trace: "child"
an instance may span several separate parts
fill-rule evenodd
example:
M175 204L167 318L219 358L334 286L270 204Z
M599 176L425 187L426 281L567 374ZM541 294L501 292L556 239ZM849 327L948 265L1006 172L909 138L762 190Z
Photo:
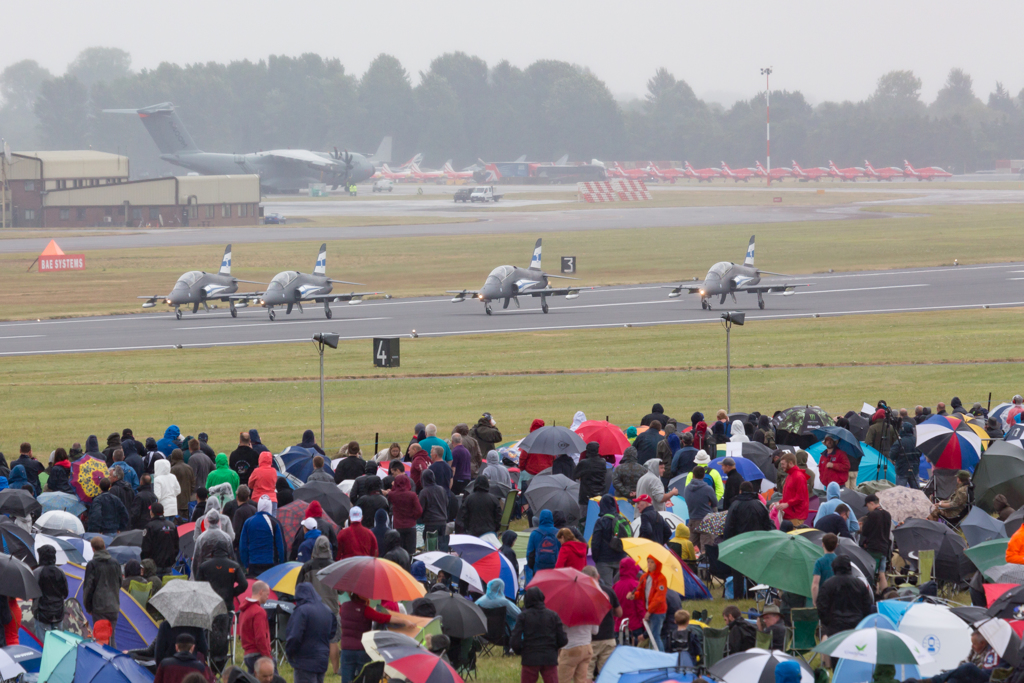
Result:
M676 628L672 633L670 642L666 644L670 652L688 652L694 666L699 666L703 657L703 632L701 628L691 623L691 615L687 610L681 609L675 612L674 617Z

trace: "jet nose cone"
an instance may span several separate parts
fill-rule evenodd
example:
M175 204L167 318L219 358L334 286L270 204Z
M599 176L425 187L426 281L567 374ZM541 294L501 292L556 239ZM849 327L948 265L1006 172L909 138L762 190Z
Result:
M486 284L480 289L480 296L485 299L493 299L500 298L500 287L492 285Z

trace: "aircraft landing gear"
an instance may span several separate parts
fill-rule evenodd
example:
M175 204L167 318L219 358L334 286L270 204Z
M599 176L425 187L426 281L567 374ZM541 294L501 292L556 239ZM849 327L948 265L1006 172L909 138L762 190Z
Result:
M763 310L765 307L765 302L764 302L762 294L758 293L758 304L760 309Z
M485 303L485 311L488 316L492 315L492 308L490 304L489 303Z
M180 309L176 307L175 310L175 315L177 320L181 320L182 316L182 313Z
M542 311L545 315L549 312L549 307L546 301L545 297L541 297Z
M276 316L275 312L273 308L268 309L269 320L274 321Z
M711 305L709 301L705 299L701 299L702 309L709 310L711 310Z
M237 318L237 308L236 310L233 300L229 305L230 309L230 313L232 318Z
M324 304L325 314L326 318L330 320L332 317L332 312L329 306L329 302L325 301Z

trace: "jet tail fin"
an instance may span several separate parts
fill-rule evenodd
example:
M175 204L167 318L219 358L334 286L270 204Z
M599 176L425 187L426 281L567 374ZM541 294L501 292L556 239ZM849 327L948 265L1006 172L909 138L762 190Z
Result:
M105 109L104 113L131 114L138 115L147 131L155 142L161 154L180 154L195 153L200 151L176 113L173 105L170 101L138 109Z
M318 255L313 273L320 275L326 275L326 263L327 247L325 242L319 249Z
M229 243L226 247L223 255L219 273L222 275L231 275L232 247Z
M388 163L392 161L391 157L392 149L392 136L385 136L382 140L374 154L369 159L370 162L375 164Z
M556 166L563 166L568 163L569 155L565 154L553 163Z
M744 262L744 265L749 266L753 266L755 259L755 236L752 235L749 243Z
M542 239L538 238L535 247L530 265L530 269L541 270L542 268Z

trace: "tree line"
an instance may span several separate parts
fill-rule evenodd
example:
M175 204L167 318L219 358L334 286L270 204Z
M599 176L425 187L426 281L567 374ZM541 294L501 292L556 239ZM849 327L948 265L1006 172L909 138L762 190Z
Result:
M731 163L742 167L764 158L765 100L763 91L728 108L699 99L687 83L661 68L649 79L643 99L617 102L605 84L587 68L561 61L539 60L522 70L505 60L491 66L478 57L455 51L436 57L414 86L411 76L396 57L381 53L360 77L347 71L338 60L315 55L272 56L265 60L180 65L164 63L153 69L132 70L130 55L119 48L85 49L58 77L31 59L12 64L0 73L0 133L15 150L91 148L130 155L134 175L156 175L169 172L140 123L101 110L173 102L199 147L208 151L243 153L276 148L345 149L371 153L384 135L393 135L396 163L423 152L424 166L439 167L449 158L457 168L481 159L510 160L526 154L530 160L552 160L566 153L573 160L688 160L696 166ZM892 71L879 77L874 93L864 101L826 102L813 107L798 90L771 92L773 166L789 165L791 158L807 166L824 165L829 158L839 165L901 165L904 157L919 165L938 165L960 172L992 168L996 159L1024 157L1024 89L1014 97L998 82L985 103L977 94L970 75L954 67L933 103L921 101L921 80L910 71Z

